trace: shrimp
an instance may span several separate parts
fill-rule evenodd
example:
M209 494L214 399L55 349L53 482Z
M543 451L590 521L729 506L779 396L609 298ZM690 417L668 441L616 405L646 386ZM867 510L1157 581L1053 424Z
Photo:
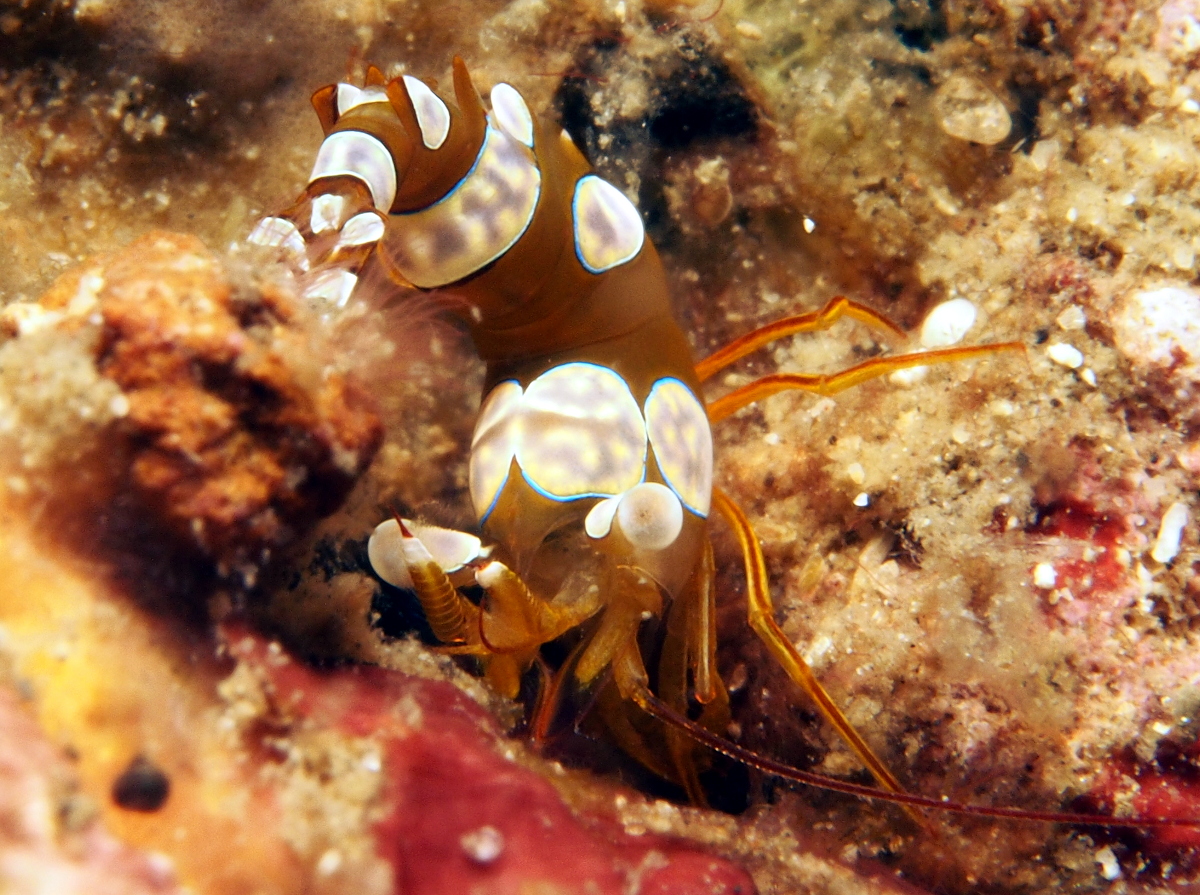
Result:
M368 264L379 264L396 283L455 297L476 349L486 363L484 394L470 448L469 487L480 536L396 518L381 522L369 540L369 561L382 580L413 590L444 653L476 657L490 685L513 698L532 669L541 677L529 729L544 737L565 690L593 693L591 707L622 750L702 804L698 743L778 776L865 796L929 808L1067 822L1180 823L964 806L909 794L833 701L775 620L763 554L748 517L713 481L712 424L778 392L797 389L826 396L897 370L1024 349L1014 342L878 357L830 375L773 374L708 402L702 383L777 338L830 327L844 317L899 335L898 326L861 303L837 296L817 311L785 318L742 337L697 364L671 313L666 276L636 208L622 192L595 174L567 133L533 116L519 92L504 82L493 87L486 112L462 60L454 59L454 107L411 75L389 80L371 66L362 88L342 82L319 90L312 99L325 133L309 183L292 208L259 221L250 241L278 249L300 274L307 296L344 304ZM750 627L872 775L878 787L859 786L798 771L726 741L730 697L718 671L713 552L707 531L715 514L732 528L743 555ZM572 645L567 658L551 669L541 648L565 637ZM649 664L640 644L646 626L657 626L660 646ZM459 590L477 584L486 595L478 605Z

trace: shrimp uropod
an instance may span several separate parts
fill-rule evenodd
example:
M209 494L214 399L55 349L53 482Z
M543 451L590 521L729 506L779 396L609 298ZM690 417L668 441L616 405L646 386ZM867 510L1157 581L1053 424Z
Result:
M395 282L453 296L488 371L469 459L470 492L481 534L451 531L396 518L380 523L368 544L371 563L382 580L414 590L443 651L476 657L489 683L514 698L531 668L540 674L539 697L529 720L533 735L545 735L564 690L589 691L592 710L623 751L703 804L697 768L701 745L777 775L854 794L904 803L919 823L924 807L1056 822L1149 826L1198 821L1122 818L959 805L908 794L838 707L775 621L763 554L746 514L714 485L711 424L779 391L798 389L826 396L895 370L1022 349L1016 342L877 357L835 375L770 374L708 403L701 383L769 342L796 333L825 329L846 317L898 334L896 325L864 305L839 296L817 311L783 319L744 336L697 364L671 312L666 277L633 203L596 174L565 132L533 115L518 91L503 82L492 89L487 112L461 59L454 60L454 106L414 77L387 79L372 66L362 87L342 83L319 90L312 99L326 135L307 187L290 209L261 220L249 239L280 249L311 297L345 304L366 264L379 264ZM715 566L707 528L714 514L731 526L744 558L749 624L771 655L868 769L878 787L858 786L797 771L726 741L730 698L716 666ZM552 669L541 657L543 645L573 635L568 657ZM658 625L661 646L648 664L638 639L646 624ZM547 539L570 546L572 561L551 558ZM459 590L477 584L486 595L478 605Z

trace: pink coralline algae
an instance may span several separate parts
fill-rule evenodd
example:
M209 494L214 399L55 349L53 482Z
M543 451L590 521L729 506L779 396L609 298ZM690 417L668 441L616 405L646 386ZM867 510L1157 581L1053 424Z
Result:
M1155 48L1180 58L1187 58L1200 48L1200 5L1194 0L1167 0L1158 10L1159 27L1154 40Z
M1049 597L1049 612L1071 626L1100 622L1111 623L1113 614L1124 610L1132 601L1128 586L1131 582L1128 568L1118 560L1117 549L1128 535L1127 527L1119 513L1101 511L1088 502L1072 496L1063 496L1041 508L1038 522L1031 530L1040 535L1087 542L1090 548L1086 555L1065 557L1053 563L1056 580Z
M707 854L693 844L654 835L633 836L612 817L577 817L545 779L506 757L493 719L452 685L376 668L350 668L322 674L295 662L254 634L226 629L230 653L262 677L275 705L285 708L288 724L333 731L349 737L370 737L381 747L380 817L373 830L377 853L393 867L393 891L406 895L463 892L491 895L582 892L648 895L751 895L756 889L749 875L726 859Z
M1151 768L1140 767L1129 757L1108 762L1085 801L1092 807L1107 811L1117 804L1125 805L1133 814L1166 818L1195 818L1200 802L1200 782L1186 766L1200 757L1200 750L1193 744L1184 754L1159 761L1159 767ZM1180 826L1159 828L1141 835L1140 852L1151 858L1173 862L1187 868L1193 868L1200 859L1200 830L1194 827Z
M1156 654L1151 644L1140 640L1130 645L1125 660L1113 651L1113 638L1132 637L1125 628L1126 615L1146 599L1149 573L1129 556L1145 546L1146 537L1135 530L1139 511L1147 509L1136 492L1091 478L1085 458L1077 488L1088 497L1065 493L1040 509L1038 523L1030 530L1050 539L1043 546L1055 545L1062 553L1052 564L1054 583L1047 589L1046 613L1061 622L1064 632L1078 644L1080 664L1107 681L1105 686L1121 693L1130 710L1142 718L1152 717L1159 699L1150 680L1161 678L1200 681L1200 657L1189 655L1166 657ZM1080 806L1097 813L1162 818L1192 818L1200 814L1200 782L1194 773L1200 747L1195 741L1182 748L1174 738L1165 738L1147 754L1127 748L1104 760ZM1194 868L1200 855L1200 831L1191 826L1157 828L1136 834L1108 831L1096 833L1102 838L1136 837L1138 855L1183 869Z
M1134 293L1126 298L1112 318L1113 333L1116 346L1130 361L1135 371L1167 399L1166 404L1186 407L1200 393L1200 294L1185 284L1168 284Z

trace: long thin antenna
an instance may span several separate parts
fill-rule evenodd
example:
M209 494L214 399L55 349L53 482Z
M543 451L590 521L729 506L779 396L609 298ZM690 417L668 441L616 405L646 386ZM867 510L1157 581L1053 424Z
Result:
M635 701L647 712L664 723L684 731L698 742L743 764L776 776L806 785L864 798L968 815L1039 822L1126 828L1200 827L1200 818L1162 818L1120 817L1069 812L1043 812L1015 808L971 805L901 792L887 792L871 786L856 784L796 769L727 740L675 711L644 688L633 695Z

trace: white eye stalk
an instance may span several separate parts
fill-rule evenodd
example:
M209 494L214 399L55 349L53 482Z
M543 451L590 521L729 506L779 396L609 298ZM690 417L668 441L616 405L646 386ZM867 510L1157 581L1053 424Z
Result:
M623 494L601 501L589 513L585 520L585 532L595 540L607 536L614 522L631 545L640 550L655 551L662 550L674 543L683 527L683 509L678 497L668 488L658 483L644 482L631 488Z

